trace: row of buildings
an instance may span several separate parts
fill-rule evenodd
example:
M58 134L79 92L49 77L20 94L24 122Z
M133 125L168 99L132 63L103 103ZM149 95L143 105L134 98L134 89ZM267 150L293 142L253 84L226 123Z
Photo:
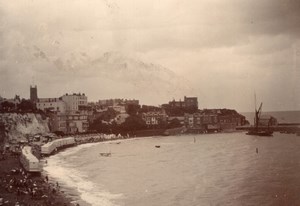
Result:
M101 116L105 112L109 109L115 111L116 115L112 115L111 119L103 122L109 124L113 122L120 125L120 124L124 123L129 114L126 113L127 106L131 104L135 105L139 105L139 100L118 99L114 99L100 100L97 102L88 102L87 96L83 93L73 93L69 94L67 93L60 97L54 98L38 98L36 86L30 86L30 100L36 104L36 108L45 112L50 116L49 125L51 131L60 132L65 133L63 134L81 133L87 132L89 129L89 124Z
M162 109L158 111L143 113L142 116L145 121L147 125L152 126L158 125L163 122L169 123L175 120L180 123L181 126L185 126L189 131L202 132L216 131L227 130L235 130L237 126L242 126L248 123L244 116L238 113L234 110L211 109L212 110L199 110L194 113L186 113L181 116L170 116Z
M30 88L30 100L35 104L37 109L46 112L50 118L49 119L49 127L52 132L61 132L65 134L80 133L87 132L91 123L100 117L106 112L105 123L109 124L114 122L119 125L125 122L125 121L130 115L128 111L129 106L133 106L138 109L137 114L145 123L148 128L159 128L163 125L167 125L175 121L177 126L185 126L188 130L198 132L229 130L234 130L236 127L244 125L248 123L244 116L238 113L234 110L222 109L210 109L198 110L198 97L184 97L184 99L179 101L173 100L159 107L150 106L140 107L139 100L123 99L112 99L100 100L97 102L88 102L87 96L83 93L67 93L59 97L53 98L38 98L37 87L32 85ZM16 98L12 100L16 103L21 100L17 95ZM113 115L109 116L107 111L113 111Z
M50 117L49 124L51 131L59 131L65 133L65 134L70 133L80 133L87 132L89 124L88 121L89 112L87 105L87 96L83 93L84 94L78 93L73 93L71 94L66 94L58 98L38 98L35 103L37 108L38 109L48 113Z
M163 104L162 107L163 108L179 108L190 109L194 109L198 110L198 98L196 97L188 97L184 96L184 100L182 102L181 98L179 101L177 101L174 99L167 104Z
M38 98L37 85L33 86L30 86L30 100L35 104L37 109L46 112L49 116L49 126L51 131L57 131L61 132L65 134L72 133L82 133L88 131L89 124L88 119L89 113L87 96L83 93L77 93L65 94L60 97L54 98Z

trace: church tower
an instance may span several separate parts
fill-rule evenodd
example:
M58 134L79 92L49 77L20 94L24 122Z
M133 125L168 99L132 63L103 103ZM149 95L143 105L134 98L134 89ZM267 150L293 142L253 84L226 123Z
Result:
M36 85L32 86L31 84L30 89L30 100L33 102L37 102L38 98L37 91L37 86Z

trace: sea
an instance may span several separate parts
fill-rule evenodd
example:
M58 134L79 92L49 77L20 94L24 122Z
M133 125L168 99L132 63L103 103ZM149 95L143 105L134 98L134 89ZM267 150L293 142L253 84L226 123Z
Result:
M300 123L300 111L268 111L264 112L264 111L260 114L265 115L267 115L272 116L277 119L277 122L280 123ZM240 114L244 115L249 122L251 124L255 123L254 122L255 115L254 112L243 112Z
M223 133L137 138L97 143L90 143L67 149L53 156L49 157L44 168L44 175L48 175L51 182L60 184L60 190L77 203L83 206L93 205L98 206L193 206L254 205L300 205L300 137L293 134L274 133L272 137L247 136L244 131L234 133ZM111 153L111 156L102 156L101 153Z

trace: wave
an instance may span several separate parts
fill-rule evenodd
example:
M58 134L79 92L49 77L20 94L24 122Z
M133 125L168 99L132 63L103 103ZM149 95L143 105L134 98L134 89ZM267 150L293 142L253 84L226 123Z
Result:
M80 145L79 147L64 151L61 156L59 155L51 156L48 160L48 164L44 166L44 170L48 173L50 177L61 183L62 187L76 189L79 194L80 199L84 201L89 204L97 206L115 206L114 200L122 198L123 194L113 194L103 189L98 185L88 180L88 178L83 172L78 170L74 168L74 166L68 163L62 159L62 156L69 155L75 153L84 148L88 148L96 144L94 143L90 144Z

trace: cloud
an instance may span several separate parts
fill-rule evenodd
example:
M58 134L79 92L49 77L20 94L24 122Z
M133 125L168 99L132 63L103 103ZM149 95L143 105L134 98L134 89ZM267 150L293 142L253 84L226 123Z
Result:
M104 75L98 64L94 64L94 60L101 58L103 53L110 51L119 51L125 54L136 54L143 59L163 66L184 77L184 82L192 85L193 91L186 92L202 99L201 103L203 107L234 106L244 111L251 106L246 102L252 102L254 89L269 103L269 110L300 109L298 79L300 55L296 52L300 51L300 3L296 0L266 0L262 1L218 0L191 0L187 1L171 0L160 1L156 0L126 0L122 1L110 0L79 0L73 1L43 0L1 1L0 12L0 85L3 92L12 97L16 92L28 97L28 86L34 76L38 85L46 91L45 95L54 96L65 90L80 90L86 88L91 94L92 99L100 98L101 94L92 85L107 89L101 93L119 95L124 88L133 96L138 95L142 98L143 92L134 90L134 84L120 83L113 79L105 80L100 78L103 84L99 84L99 76ZM158 98L167 99L173 95L166 92L165 97L157 97L157 102L163 102ZM272 101L278 101L282 103L272 105ZM104 84L115 85L110 88ZM144 96L148 102L153 100Z

